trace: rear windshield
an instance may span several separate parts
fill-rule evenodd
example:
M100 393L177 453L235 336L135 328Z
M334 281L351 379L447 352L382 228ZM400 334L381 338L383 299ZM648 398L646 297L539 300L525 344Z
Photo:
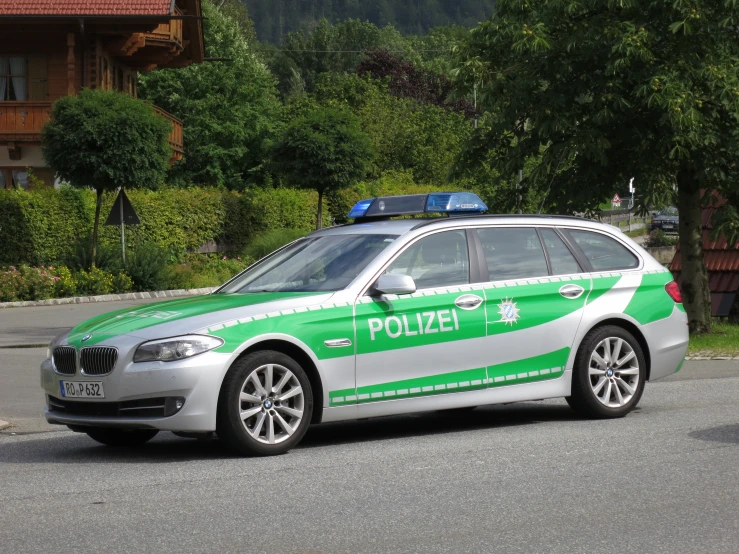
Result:
M333 235L305 238L270 256L240 275L218 292L223 293L285 292L330 292L344 289L357 277L362 270L396 239L398 235L373 235Z

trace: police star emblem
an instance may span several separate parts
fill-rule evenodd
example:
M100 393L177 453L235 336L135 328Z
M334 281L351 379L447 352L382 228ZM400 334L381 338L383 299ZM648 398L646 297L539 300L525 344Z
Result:
M506 324L510 323L512 327L512 325L517 322L520 317L519 312L520 311L517 307L517 303L513 302L513 299L506 298L501 304L498 304L499 309L498 313L502 316L500 321Z

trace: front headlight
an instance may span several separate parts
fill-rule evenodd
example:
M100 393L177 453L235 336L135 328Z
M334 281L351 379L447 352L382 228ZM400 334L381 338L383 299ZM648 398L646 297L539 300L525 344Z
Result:
M133 360L135 362L160 361L164 362L180 360L194 356L211 350L219 347L224 344L223 340L217 337L201 335L187 335L185 336L175 337L147 342L140 345L135 352Z

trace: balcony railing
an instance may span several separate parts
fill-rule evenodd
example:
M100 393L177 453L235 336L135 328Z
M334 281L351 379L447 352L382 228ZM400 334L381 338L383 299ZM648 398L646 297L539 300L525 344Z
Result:
M184 151L183 128L183 122L164 110L154 105L150 104L157 113L171 122L172 126L168 139L168 143L173 150L172 162L182 159Z
M48 121L52 102L30 101L0 101L0 144L12 142L40 143L42 126ZM181 160L184 151L183 134L183 125L180 120L160 108L152 105L152 107L158 114L171 122L172 128L168 137L168 143L173 151L172 161Z
M37 101L33 102L3 101L0 105L0 140L6 142L25 141L36 142L40 141L41 129L48 119L52 103Z
M161 24L151 32L143 33L147 40L160 41L173 43L182 48L183 42L183 23L182 19L173 19L168 22ZM177 8L175 8L174 15L181 15L181 11Z

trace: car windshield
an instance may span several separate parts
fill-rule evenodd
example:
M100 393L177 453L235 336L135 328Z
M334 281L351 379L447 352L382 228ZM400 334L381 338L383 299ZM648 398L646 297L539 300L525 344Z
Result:
M668 206L670 207L663 208L659 213L659 215L664 216L677 216L678 212L677 208L673 206Z
M305 292L320 291L333 292L346 288L373 259L398 237L395 235L366 234L362 235L344 235L307 237L268 257L236 278L221 289L218 293L293 292Z

